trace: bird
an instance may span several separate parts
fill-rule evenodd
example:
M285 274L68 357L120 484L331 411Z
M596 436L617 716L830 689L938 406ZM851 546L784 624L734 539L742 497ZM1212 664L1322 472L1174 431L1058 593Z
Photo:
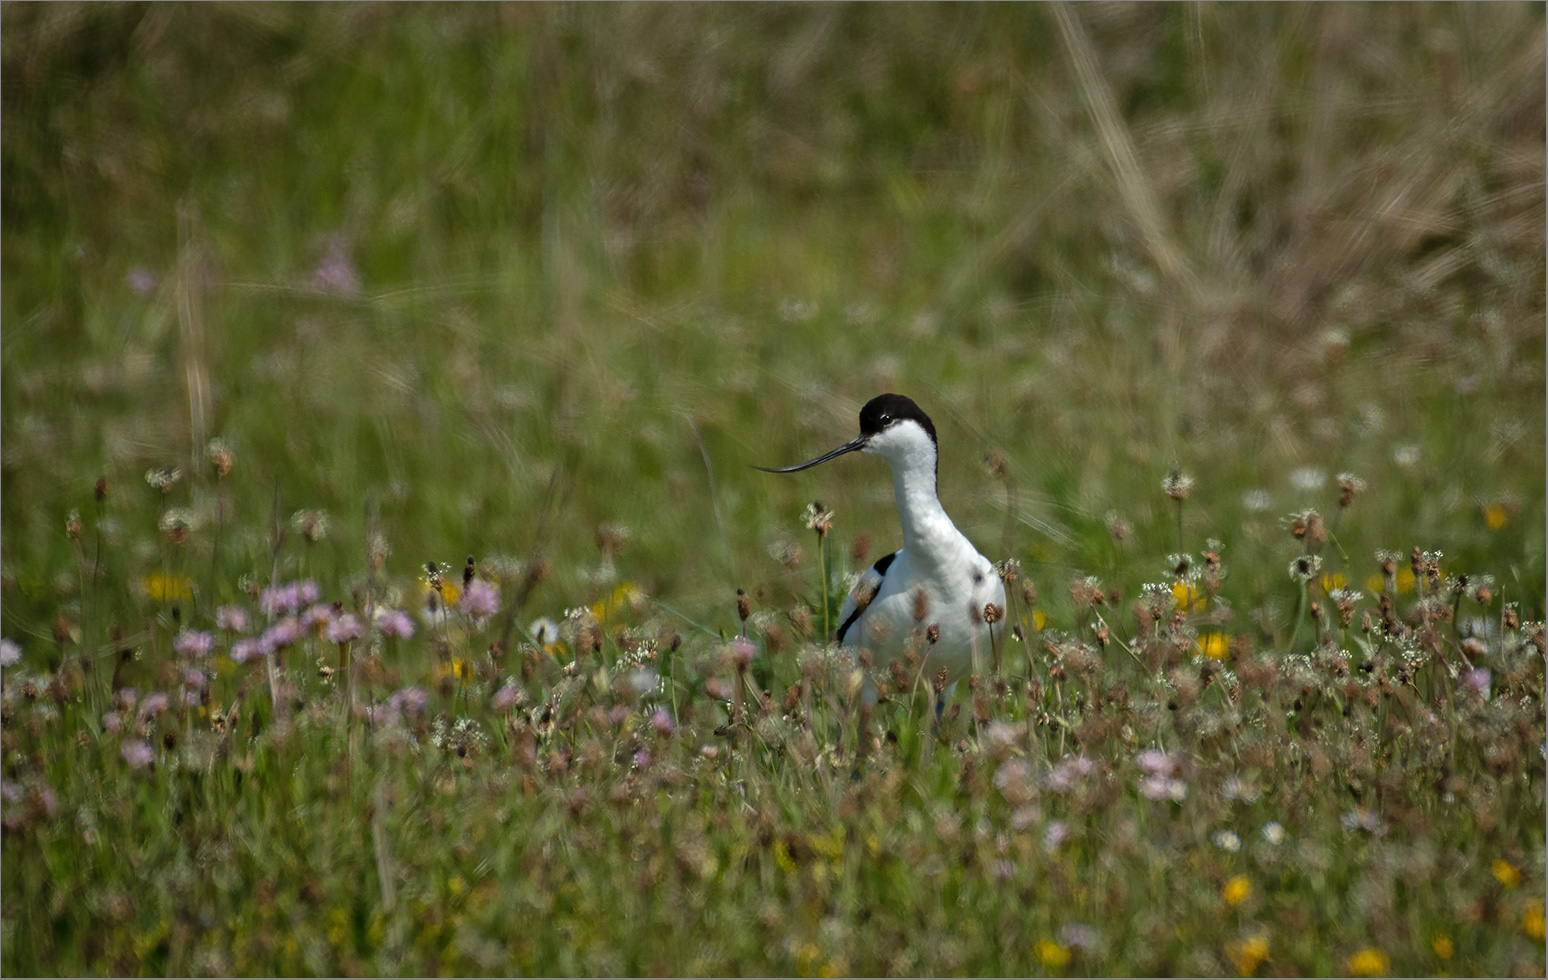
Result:
M1006 601L1004 584L995 567L953 523L938 498L938 438L932 420L911 398L888 392L870 399L859 412L859 436L805 463L780 468L754 467L769 473L797 473L854 451L882 456L893 474L895 501L902 529L903 547L877 560L856 582L841 609L837 640L841 648L869 649L875 668L905 657L912 645L921 661L919 675L929 683L943 666L952 684L990 656L995 640L995 621L1003 618ZM937 719L943 709L948 691L937 691ZM874 679L867 677L867 701L875 702Z

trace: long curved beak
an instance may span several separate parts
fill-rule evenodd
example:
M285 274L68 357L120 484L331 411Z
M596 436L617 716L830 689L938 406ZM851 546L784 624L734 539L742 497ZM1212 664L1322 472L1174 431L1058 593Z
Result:
M756 466L752 467L765 472L776 473L793 473L811 468L844 454L864 449L869 440L867 436L862 435L824 454L805 463L783 468L769 468Z

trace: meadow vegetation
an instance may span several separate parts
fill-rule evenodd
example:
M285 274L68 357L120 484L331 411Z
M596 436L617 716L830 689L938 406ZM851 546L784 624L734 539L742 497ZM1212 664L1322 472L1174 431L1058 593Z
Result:
M1544 968L1545 11L1543 5L10 5L0 7L0 507L1 967L6 974L1543 974ZM748 468L798 462L853 436L858 406L880 391L908 393L937 421L944 505L1007 580L999 640L932 729L928 660L878 675L883 700L861 711L859 662L831 646L824 613L860 569L900 544L885 467L858 455L790 478Z

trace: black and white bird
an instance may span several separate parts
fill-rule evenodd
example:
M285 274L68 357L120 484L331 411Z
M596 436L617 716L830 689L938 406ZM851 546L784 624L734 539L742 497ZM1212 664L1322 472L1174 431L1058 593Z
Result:
M938 442L931 419L908 397L889 393L872 398L859 412L860 436L803 464L782 468L756 467L767 472L792 473L810 468L847 453L858 451L882 456L891 467L904 547L877 560L854 585L841 611L837 639L842 647L869 649L877 669L904 656L912 643L924 665L926 684L943 665L953 681L973 669L976 660L987 664L997 630L992 621L1005 610L1005 588L994 567L955 526L938 499Z

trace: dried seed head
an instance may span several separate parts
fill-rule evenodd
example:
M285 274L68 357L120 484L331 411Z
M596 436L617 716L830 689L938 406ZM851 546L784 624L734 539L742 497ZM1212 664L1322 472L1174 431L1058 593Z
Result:
M223 479L228 476L234 466L234 454L225 438L217 437L209 442L206 449L207 455L218 479Z
M859 665L863 670L868 670L873 666L874 660L872 652L869 648L860 648L857 658Z
M745 623L749 618L751 611L751 600L745 590L739 588L736 593L737 597L737 613L741 622Z
M932 685L933 691L938 695L942 694L945 690L947 683L948 671L946 667L941 667L936 673Z
M1410 556L1410 568L1416 579L1420 577L1424 574L1424 570L1425 558L1424 554L1418 546L1414 546L1411 551Z
M834 516L832 512L825 510L819 501L815 501L806 508L803 517L805 524L810 530L814 530L820 538L826 536L832 529Z
M1003 609L993 603L989 603L984 606L983 615L984 621L991 625L999 621L1003 618Z
M1180 502L1186 500L1194 483L1193 478L1184 474L1178 470L1173 470L1162 482L1162 489L1169 497Z
M939 641L940 629L938 623L932 623L927 628L925 632L926 640L933 645Z
M108 485L105 477L99 477L95 483L94 492L95 499L99 504L106 499L108 489Z
M1123 542L1132 530L1132 526L1130 522L1120 517L1116 511L1109 511L1105 517L1106 527L1111 539L1115 544Z
M78 540L81 536L83 532L83 522L78 509L72 509L67 516L66 527L67 536L72 540Z
M1338 482L1340 489L1340 494L1338 502L1341 508L1347 508L1353 502L1354 498L1366 488L1365 481L1350 473L1341 473L1338 477Z
M463 586L465 590L471 584L475 574L476 566L474 555L471 554L467 556L463 572Z
M180 469L170 468L152 468L146 471L145 477L147 484L161 493L165 494L180 480L182 475Z
M1022 596L1024 600L1029 607L1036 604L1037 596L1037 592L1035 584L1028 580L1023 585L1022 592Z
M303 509L296 512L292 517L292 527L303 536L308 543L314 544L326 537L328 531L329 517L325 511Z

